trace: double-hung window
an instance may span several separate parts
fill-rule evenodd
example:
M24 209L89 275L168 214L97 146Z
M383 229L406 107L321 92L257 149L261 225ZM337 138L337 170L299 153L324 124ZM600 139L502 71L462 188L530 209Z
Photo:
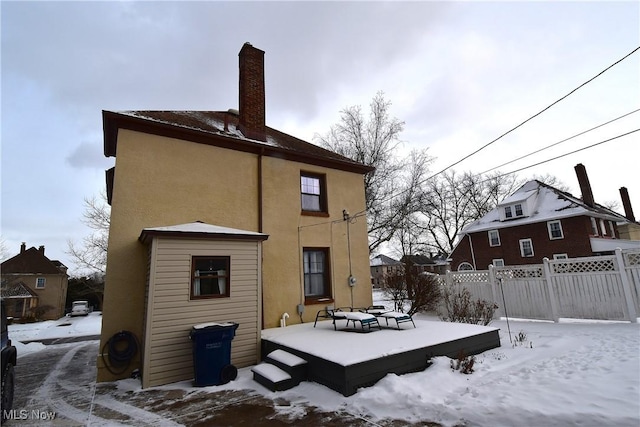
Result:
M331 299L331 294L329 262L329 252L327 248L303 248L304 283L305 301L316 301L326 299Z
M320 214L327 213L326 190L325 176L323 175L301 172L301 209L303 213Z
M554 221L551 221L547 222L548 231L550 240L563 239L564 237L561 222L558 220Z
M489 244L491 247L500 246L500 240L499 231L497 230L492 230L488 231Z
M522 258L523 257L533 257L534 255L532 240L530 238L526 239L523 239L519 240L520 249Z
M191 288L190 293L191 299L213 298L228 297L230 294L230 257L216 256L192 256Z
M513 216L511 206L506 206L504 209L505 214L505 218L512 218Z
M45 289L46 279L45 277L37 277L36 282L36 289Z

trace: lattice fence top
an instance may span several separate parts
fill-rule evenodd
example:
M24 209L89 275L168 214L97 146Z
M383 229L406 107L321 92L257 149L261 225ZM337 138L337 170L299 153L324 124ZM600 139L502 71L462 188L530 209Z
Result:
M624 253L624 257L625 265L630 266L640 266L640 251L636 252L632 252Z
M557 260L549 263L552 273L560 274L565 273L601 272L616 271L616 265L612 257L602 257L599 259L592 258L588 260L581 261L577 260Z
M531 265L533 266L511 267L500 267L495 269L496 278L501 279L513 279L536 278L542 278L544 273L542 265Z
M452 272L452 277L454 281L458 283L481 282L487 282L489 278L488 271L460 271L458 272Z

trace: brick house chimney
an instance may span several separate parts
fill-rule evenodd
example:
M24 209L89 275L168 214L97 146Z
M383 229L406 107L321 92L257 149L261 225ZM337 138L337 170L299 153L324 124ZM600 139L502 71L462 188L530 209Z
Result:
M44 245L40 245L42 246L39 246L38 250L43 256L45 252L45 248Z
M634 216L629 196L628 191L626 187L621 187L619 190L621 196L625 214L625 216L629 221L634 222L635 222L635 216Z
M239 54L239 130L248 138L254 139L262 141L266 141L265 87L264 78L264 51L253 47L250 43L245 43L242 48Z
M26 248L26 242L22 242L21 244L20 251L21 254L25 252Z
M582 195L582 199L585 204L590 207L594 207L595 205L594 199L592 191L587 174L585 166L579 162L574 168L576 172L580 188Z

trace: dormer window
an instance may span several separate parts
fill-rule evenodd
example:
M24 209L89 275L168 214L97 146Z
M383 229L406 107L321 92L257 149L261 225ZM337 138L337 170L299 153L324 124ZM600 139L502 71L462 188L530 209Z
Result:
M511 206L508 206L504 208L505 216L507 218L512 218L512 211Z
M518 217L523 216L523 211L522 206L521 204L517 204L514 206L515 210L515 216Z
M525 212L522 204L520 203L519 203L507 206L504 207L504 219L508 219L517 218L525 216Z

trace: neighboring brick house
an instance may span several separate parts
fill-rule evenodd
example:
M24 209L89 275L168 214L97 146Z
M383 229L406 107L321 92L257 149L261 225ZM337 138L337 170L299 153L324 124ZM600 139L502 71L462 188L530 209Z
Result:
M484 270L490 265L498 266L507 265L540 264L544 258L557 259L592 256L610 253L616 248L640 247L640 242L619 239L618 223L629 223L625 217L594 202L588 183L580 182L584 201L535 179L526 183L487 214L464 229L458 242L451 255L451 270ZM583 170L583 165L577 165L576 170Z
M133 369L140 368L144 387L193 378L191 342L187 339L193 324L232 321L239 324L232 347L231 362L238 367L253 365L260 359L260 329L278 327L284 318L288 324L314 321L317 312L329 305L363 307L372 303L363 176L374 169L266 126L264 72L264 52L246 43L239 53L239 111L155 111L103 112L104 156L116 158L115 167L107 172L107 196L112 208L104 294L101 348L121 329L135 334L142 348L126 369L111 370L101 357L97 358L98 382L128 377Z
M385 287L385 276L391 274L403 268L403 266L401 262L385 255L381 254L371 258L370 263L371 283L374 288L380 288Z
M3 262L0 266L2 281L2 297L5 301L8 315L17 318L31 318L38 317L45 320L53 320L64 316L68 282L67 267L57 260L51 260L45 256L45 249L43 245L38 248L32 247L26 250L26 244L22 242L19 254Z

